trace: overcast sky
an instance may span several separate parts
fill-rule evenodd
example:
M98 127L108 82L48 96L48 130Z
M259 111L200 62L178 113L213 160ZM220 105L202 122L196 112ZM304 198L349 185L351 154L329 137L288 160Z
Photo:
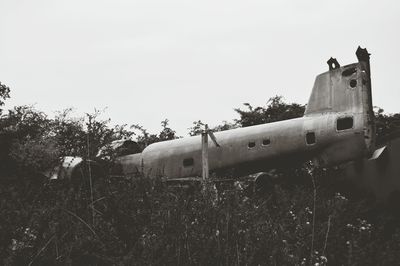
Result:
M161 130L160 121L168 117L171 126L181 135L185 135L192 122L199 119L214 126L225 120L231 120L237 116L233 110L246 102L256 105L264 105L269 98L275 95L283 95L288 102L306 103L316 75L329 69L325 61L331 56L336 57L342 65L358 61L354 53L358 45L366 47L371 54L371 64L374 104L383 108L388 112L399 112L400 17L400 1L350 1L346 0L290 1L221 1L211 0L191 1L145 0L141 1L59 0L0 0L0 81L11 87L11 98L7 106L32 104L49 114L68 107L74 107L78 114L108 107L106 113L116 123L139 123L153 133Z

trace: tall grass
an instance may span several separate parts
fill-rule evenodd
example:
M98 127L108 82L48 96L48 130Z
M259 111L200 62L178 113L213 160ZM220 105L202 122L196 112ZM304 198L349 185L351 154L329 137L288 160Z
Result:
M68 182L50 183L46 181L16 186L10 182L1 185L0 259L4 265L161 265L310 265L355 265L393 264L400 259L400 233L396 217L392 214L381 211L378 219L369 204L362 200L349 199L316 181L315 186L320 193L313 195L314 187L308 183L297 185L276 185L263 195L252 194L237 183L217 192L209 188L205 194L201 189L184 189L167 186L161 180L138 177L133 179L100 179L93 175L92 194L87 182L75 187ZM97 223L92 223L94 215Z

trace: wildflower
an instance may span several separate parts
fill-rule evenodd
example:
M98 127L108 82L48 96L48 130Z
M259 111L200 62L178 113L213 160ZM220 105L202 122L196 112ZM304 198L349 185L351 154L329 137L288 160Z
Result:
M26 228L24 232L24 233L28 239L33 240L34 240L38 237L35 235L35 233L32 229L28 228Z
M297 218L295 214L294 214L292 210L290 210L289 213L294 221L295 220L297 219Z
M335 198L341 200L347 201L347 198L342 195L339 193L335 193Z
M18 248L18 241L16 239L12 239L11 248L12 251L16 251Z

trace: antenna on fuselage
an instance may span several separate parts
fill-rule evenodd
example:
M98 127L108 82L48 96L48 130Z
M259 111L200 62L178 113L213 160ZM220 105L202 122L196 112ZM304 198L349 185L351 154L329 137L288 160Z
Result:
M213 132L209 130L207 131L209 132L207 132L213 142L216 146L216 147L220 147L220 145L219 145Z

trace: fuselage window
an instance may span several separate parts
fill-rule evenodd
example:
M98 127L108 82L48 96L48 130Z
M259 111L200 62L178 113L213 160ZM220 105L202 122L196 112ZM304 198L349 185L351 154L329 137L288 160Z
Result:
M269 145L271 143L270 139L263 139L262 145L265 146Z
M256 145L254 141L252 141L248 143L248 148L254 148Z
M183 160L183 166L185 167L189 167L194 165L194 161L193 158L187 158Z
M307 132L306 137L306 143L309 145L315 144L316 143L316 139L315 134L314 132Z
M337 124L336 124L338 132L339 131L353 128L354 120L353 122L353 117L343 117L345 118L341 118L337 119Z

